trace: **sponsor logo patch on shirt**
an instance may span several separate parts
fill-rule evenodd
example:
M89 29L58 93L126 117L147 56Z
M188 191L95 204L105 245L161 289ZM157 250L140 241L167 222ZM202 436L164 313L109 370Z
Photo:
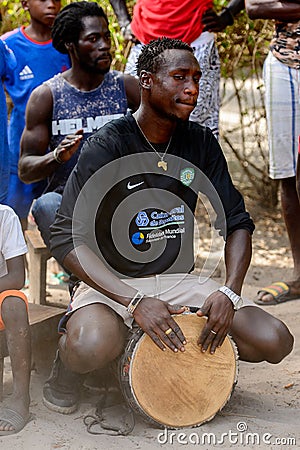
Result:
M195 176L195 170L192 168L186 168L180 171L180 180L185 186L189 186L193 181Z

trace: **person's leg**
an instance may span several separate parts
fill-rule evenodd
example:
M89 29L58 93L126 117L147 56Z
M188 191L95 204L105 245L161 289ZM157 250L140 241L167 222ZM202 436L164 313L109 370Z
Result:
M293 276L294 280L292 284L288 283L291 288L291 293L296 293L300 295L300 234L299 229L300 205L296 187L296 181L295 177L282 180L281 185L281 202L283 214L291 246L294 265L294 272Z
M81 308L72 314L66 325L67 333L60 338L59 345L60 356L65 366L74 372L84 374L104 367L120 355L124 348L127 329L123 322L122 318L106 305L97 303Z
M199 94L196 107L192 112L190 116L190 120L209 127L217 139L219 135L219 117L220 99L219 95L220 75L220 64L218 52L214 40L212 33L204 33L190 45L194 48L194 54L198 61L203 75L201 76ZM207 36L208 42L206 42L205 36Z
M13 391L11 396L6 403L6 407L17 413L23 418L26 424L29 417L29 410L30 398L29 391L31 364L31 344L30 329L26 304L20 292L20 297L12 295L6 296L1 305L1 315L6 331L6 335L8 350L11 362L13 381ZM5 420L1 419L0 415L0 431L13 431L14 427Z
M54 192L50 192L43 195L37 199L34 203L32 207L32 214L34 218L39 230L46 245L49 248L50 239L51 235L50 229L50 225L52 225L55 219L56 212L60 206L62 197L61 194Z
M298 144L298 136L300 132L300 97L299 92L300 86L298 72L279 62L273 55L269 53L264 66L264 78L266 89L266 109L268 128L268 133L270 164L270 178L281 180L281 205L291 247L294 265L293 279L279 284L275 283L270 287L271 293L261 288L256 301L262 304L279 303L300 296L300 238L299 227L300 205L296 187L296 167ZM276 290L281 295L276 297Z
M50 247L50 240L51 234L50 227L53 223L55 219L56 213L59 208L61 203L62 195L58 193L54 192L51 192L44 194L40 197L33 203L32 210L32 214L34 218L43 239L45 243L48 248ZM68 271L60 266L56 260L51 261L52 265L50 269L54 277L58 279L60 283L67 282L69 281Z
M235 312L232 326L230 333L234 340L238 348L240 359L250 362L257 362L266 361L274 364L279 362L292 351L293 343L293 337L284 323L257 306L253 306L248 299L244 299L244 307ZM159 298L172 304L180 304L192 306L197 308L201 307L207 297L213 292L217 290L220 285L212 279L202 278L194 274L189 274L185 276L182 274L169 274L156 276L159 295Z
M239 356L240 359L248 362L257 362L266 361L275 364L279 362L292 351L294 341L293 337L284 323L262 309L255 306L246 306L236 311L230 333L238 348Z
M11 172L9 179L9 183L7 196L5 202L5 204L11 207L19 217L21 223L23 234L28 227L28 216L33 199L32 185L23 183L19 178L17 173ZM26 272L28 272L28 261L26 256L25 258L25 264ZM26 283L27 286L27 280Z
M298 154L297 161L296 178L296 185L298 197L299 202L300 204L300 136L299 134L299 139Z
M80 388L84 379L83 375L106 367L119 356L124 349L127 331L122 318L110 308L106 305L99 303L93 303L82 307L72 313L67 322L66 327L66 333L60 338L59 345L59 351L53 366L52 372L43 389L43 402L50 409L63 414L69 414L73 412L77 409L80 395Z

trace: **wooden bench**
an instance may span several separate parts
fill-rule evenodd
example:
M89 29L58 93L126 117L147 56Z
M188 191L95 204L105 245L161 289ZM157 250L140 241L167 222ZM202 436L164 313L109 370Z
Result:
M29 302L29 319L31 334L32 358L32 367L42 370L48 367L54 359L56 349L59 336L57 329L58 323L65 311L61 308L50 306L37 305ZM6 341L5 330L0 332L0 401L3 394L3 378L4 358L9 356Z
M38 229L29 229L25 231L25 236L28 248L29 262L29 294L30 302L37 304L46 305L46 289L47 267L47 261L51 256L49 251L44 242Z

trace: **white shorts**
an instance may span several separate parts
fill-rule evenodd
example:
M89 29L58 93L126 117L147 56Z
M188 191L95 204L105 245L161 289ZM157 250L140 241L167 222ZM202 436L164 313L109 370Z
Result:
M298 148L298 137L300 134L300 70L294 69L280 62L270 51L264 63L265 102L268 130L269 152L269 174L271 179L280 179L294 177L296 173L296 168Z
M209 127L217 138L219 133L219 116L220 100L219 95L220 73L220 61L216 45L215 47L214 33L204 32L190 45L194 50L194 54L199 63L202 73L200 84L200 88L197 105L190 116L190 120ZM131 49L125 69L125 73L136 76L136 64L143 45L141 43L136 45Z
M122 281L149 296L156 297L163 301L173 304L200 308L203 304L206 298L221 286L212 279L202 278L194 274L164 274L155 276L131 279L123 279ZM75 311L90 304L99 303L107 305L119 315L123 318L125 325L131 328L133 321L132 317L128 313L125 307L114 301L82 282L81 282L77 288L63 322L65 323L69 316ZM253 305L250 301L244 299L244 306Z

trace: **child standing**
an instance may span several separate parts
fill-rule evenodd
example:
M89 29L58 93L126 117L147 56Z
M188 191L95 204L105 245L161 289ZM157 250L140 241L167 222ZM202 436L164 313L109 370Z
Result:
M12 207L21 220L24 229L27 225L26 220L33 198L40 195L43 188L43 183L35 183L28 185L21 182L18 177L18 165L21 137L25 124L25 110L28 99L33 89L48 79L70 67L68 55L63 55L53 48L51 37L51 29L54 21L61 7L61 0L23 0L22 5L25 11L29 11L30 23L27 27L23 26L5 34L0 38L5 40L10 49L14 52L17 62L17 66L12 75L5 77L4 84L7 91L12 100L14 106L11 114L8 135L10 155L10 177L8 197L5 203Z
M31 363L31 347L30 330L27 310L28 306L27 299L24 293L20 291L24 284L25 276L24 255L27 251L26 245L19 220L14 211L8 206L0 205L0 330L6 329L6 336L9 355L11 360L11 364L13 377L13 392L10 398L7 402L6 406L0 407L0 436L12 434L19 432L26 424L30 419L29 407L30 401L29 390Z

